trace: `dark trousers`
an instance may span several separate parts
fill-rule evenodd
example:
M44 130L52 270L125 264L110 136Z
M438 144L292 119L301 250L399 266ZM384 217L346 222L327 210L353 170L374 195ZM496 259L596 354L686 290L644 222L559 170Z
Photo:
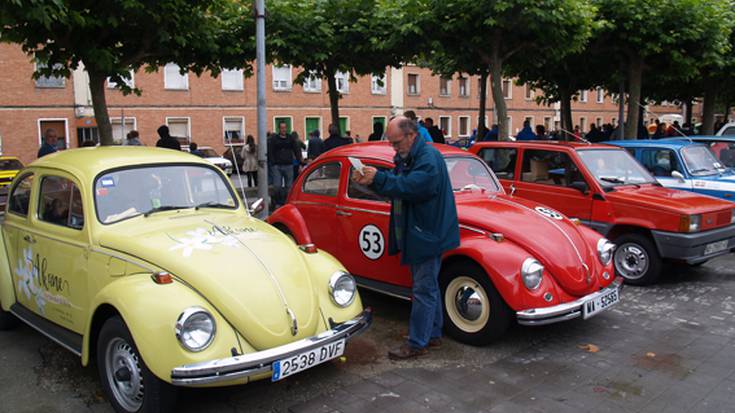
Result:
M258 171L247 171L246 174L248 187L254 187L258 185L257 172Z

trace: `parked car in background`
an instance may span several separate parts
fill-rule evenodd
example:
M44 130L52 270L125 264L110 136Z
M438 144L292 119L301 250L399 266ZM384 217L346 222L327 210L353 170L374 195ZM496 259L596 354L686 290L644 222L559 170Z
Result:
M729 122L724 125L716 132L716 136L731 136L735 135L735 122Z
M448 145L435 145L444 157L454 190L460 226L461 245L443 256L440 277L446 329L449 335L465 343L482 345L500 337L514 320L523 325L542 325L581 317L586 319L618 303L622 279L614 277L612 258L613 245L597 233L564 216L555 210L537 202L507 196L492 171L476 156ZM298 244L313 243L338 258L356 278L360 287L407 299L411 298L411 275L408 267L400 265L399 256L388 256L387 249L391 203L368 188L349 180L352 170L348 157L356 157L366 164L382 169L392 169L394 151L387 141L343 146L325 153L307 166L294 183L286 205L272 213L268 221L295 239Z
M173 407L176 386L204 387L236 385L262 379L279 380L341 355L347 340L370 326L371 312L363 309L354 279L336 259L309 246L298 247L279 231L251 215L222 171L204 160L175 151L154 148L108 147L73 149L45 156L26 167L12 184L7 211L0 233L0 330L10 328L20 319L81 358L82 365L95 364L107 398L117 412L166 411Z
M735 204L708 196L663 187L624 149L610 145L564 142L538 142L484 142L473 145L470 151L479 155L498 175L504 187L516 196L545 204L571 217L577 218L617 244L614 255L615 271L624 277L627 283L642 285L653 283L659 278L664 261L681 261L693 265L700 264L714 257L729 253L735 246Z
M223 170L228 176L232 175L234 170L233 165L231 161L219 155L212 147L206 146L201 146L197 149L203 154L202 158ZM187 152L190 152L190 149L188 145L182 145L182 149Z
M731 135L724 135L720 136L694 136L686 138L679 138L707 145L712 153L719 161L722 165L728 168L735 168L735 136Z
M10 156L0 156L0 187L4 187L9 186L12 181L18 173L24 167L22 163L18 158Z
M735 200L735 172L721 163L712 152L712 148L707 145L686 139L667 139L663 140L635 140L611 141L607 143L625 148L642 165L665 187L685 190L729 200Z

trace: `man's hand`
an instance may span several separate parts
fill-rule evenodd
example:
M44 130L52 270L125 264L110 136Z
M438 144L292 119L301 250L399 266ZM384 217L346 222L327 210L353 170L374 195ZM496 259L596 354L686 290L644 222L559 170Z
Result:
M353 170L352 175L352 180L357 183L363 185L368 185L372 184L376 174L377 170L376 168L368 166L364 166L362 170L363 174L362 174L357 170Z

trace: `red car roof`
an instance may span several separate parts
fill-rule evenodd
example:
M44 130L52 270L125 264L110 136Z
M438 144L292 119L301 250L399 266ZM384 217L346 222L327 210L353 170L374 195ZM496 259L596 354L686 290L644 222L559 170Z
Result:
M526 145L543 146L548 147L549 149L561 147L567 147L575 150L578 149L619 149L613 145L590 143L575 141L551 141L540 140L536 141L509 141L477 142L472 146L485 147L500 144L509 144L513 146L522 146Z
M351 156L377 159L392 162L395 155L395 151L388 141L381 141L377 142L368 142L355 144L345 145L335 148L324 153L320 158L343 157ZM453 146L441 144L431 144L443 155L471 155L466 151Z

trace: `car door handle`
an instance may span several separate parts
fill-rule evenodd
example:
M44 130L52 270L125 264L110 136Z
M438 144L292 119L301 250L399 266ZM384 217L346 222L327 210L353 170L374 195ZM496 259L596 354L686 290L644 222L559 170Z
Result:
M27 235L25 235L24 238L25 241L32 244L36 243L36 239L32 236L29 234Z
M340 210L337 210L336 213L336 215L341 216L352 216L352 213Z

